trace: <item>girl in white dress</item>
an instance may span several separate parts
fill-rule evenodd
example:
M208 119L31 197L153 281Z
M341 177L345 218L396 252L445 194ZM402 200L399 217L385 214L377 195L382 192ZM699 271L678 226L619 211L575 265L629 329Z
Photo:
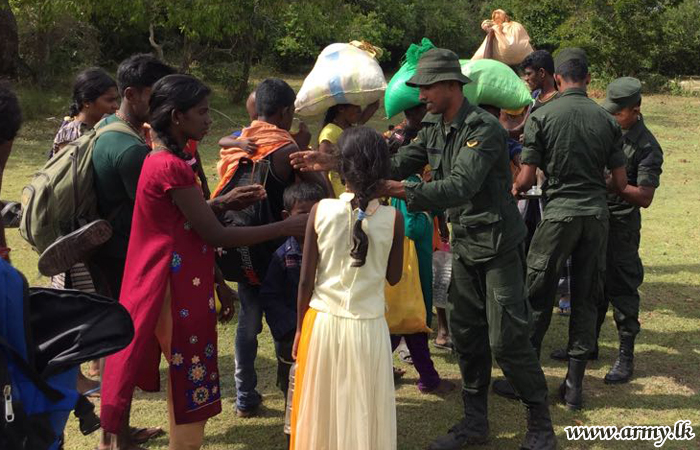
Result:
M386 281L393 285L400 280L402 271L404 226L401 214L391 207L383 206L374 198L382 179L389 175L389 150L383 137L369 127L355 127L344 131L338 143L340 154L339 171L346 183L346 192L337 199L324 199L313 208L307 225L298 298L298 324L293 353L297 361L295 387L293 399L291 450L396 450L396 415L390 338L385 318L384 290Z

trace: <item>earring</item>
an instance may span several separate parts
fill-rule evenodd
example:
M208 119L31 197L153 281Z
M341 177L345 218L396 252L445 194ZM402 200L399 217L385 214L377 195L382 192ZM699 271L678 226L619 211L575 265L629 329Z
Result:
M179 125L179 121L175 121L175 124L178 125Z

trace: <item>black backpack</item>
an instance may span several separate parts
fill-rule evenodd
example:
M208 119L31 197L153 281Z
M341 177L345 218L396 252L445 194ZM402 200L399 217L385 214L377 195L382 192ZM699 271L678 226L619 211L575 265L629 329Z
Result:
M285 239L276 239L259 244L225 249L217 257L217 263L226 280L245 283L251 286L261 286L273 255L277 248L283 243ZM263 225L275 222L269 200L265 199L252 205L240 211L228 211L220 216L221 223L227 227L242 227ZM262 180L253 180L252 178L254 164L252 160L245 158L240 160L239 165L233 177L217 196L226 194L236 187L248 185L255 183L261 183Z

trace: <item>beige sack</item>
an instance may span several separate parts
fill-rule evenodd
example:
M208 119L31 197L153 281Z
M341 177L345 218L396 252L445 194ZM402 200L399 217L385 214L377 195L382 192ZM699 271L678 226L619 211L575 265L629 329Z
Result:
M490 28L494 29L495 41L493 47L493 58L511 66L520 64L524 59L528 55L534 50L530 44L530 39L528 34L524 27L518 22L511 21L505 12L501 9L493 11L491 20L487 20L482 23L482 27L486 30ZM471 59L484 59L486 50L486 46L488 38L485 38L482 44Z

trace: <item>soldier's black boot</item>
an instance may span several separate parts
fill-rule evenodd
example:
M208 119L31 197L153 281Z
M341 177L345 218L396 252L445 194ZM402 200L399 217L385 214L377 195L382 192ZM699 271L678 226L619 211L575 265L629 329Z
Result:
M620 335L620 346L619 355L612 368L605 376L604 381L607 384L618 384L627 383L631 378L633 374L634 343L635 337L628 335Z
M460 450L467 445L474 445L483 444L488 441L489 433L489 427L487 413L487 390L478 394L470 394L463 390L462 395L464 404L465 418L450 429L447 434L438 438L431 443L427 450Z
M548 403L545 401L544 403L527 405L527 430L524 442L519 449L523 450L553 450L557 447L555 434L553 428Z
M556 350L555 350L550 354L550 358L556 360L564 362L568 360L568 352L566 348L561 348ZM588 358L590 360L598 360L599 355L599 351L597 343L595 348Z
M582 408L583 402L583 381L587 360L583 360L572 358L570 358L568 362L568 369L566 378L560 386L559 390L560 398L570 410L578 410Z

